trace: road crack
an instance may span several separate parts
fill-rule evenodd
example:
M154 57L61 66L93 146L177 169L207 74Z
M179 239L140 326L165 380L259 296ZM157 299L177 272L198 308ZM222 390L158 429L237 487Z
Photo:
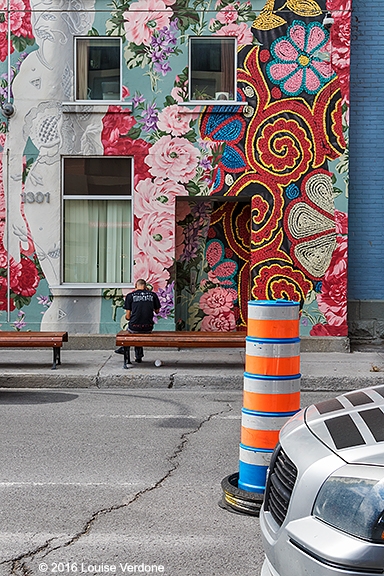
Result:
M38 555L43 558L56 551L70 547L88 534L98 519L116 511L127 508L139 500L143 496L156 490L164 484L180 466L179 458L187 445L191 437L198 433L202 428L206 424L216 417L232 411L232 408L228 402L225 409L212 413L202 420L194 429L183 433L178 444L171 455L167 459L170 464L168 471L157 481L152 485L144 489L139 491L128 501L122 504L114 505L100 510L94 513L84 525L81 530L66 541L54 547L50 544L58 538L53 538L49 540L44 544L32 551L27 552L13 559L1 562L0 565L11 564L10 576L32 576L33 573L27 563L35 560Z

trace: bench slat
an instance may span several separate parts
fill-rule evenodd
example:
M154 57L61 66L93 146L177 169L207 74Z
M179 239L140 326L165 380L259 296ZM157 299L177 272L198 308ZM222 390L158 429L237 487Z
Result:
M155 331L149 334L132 334L125 331L120 331L116 336L116 346L137 346L160 347L175 347L180 348L184 347L197 348L204 347L214 348L227 347L245 347L246 332L206 332L184 331L171 332L169 331Z
M68 332L0 332L0 347L40 347L38 346L47 347L61 347L63 343L68 341Z
M7 348L38 348L49 347L53 349L53 364L52 369L56 369L57 365L61 363L60 353L63 342L68 342L68 332L22 332L0 331L0 347Z

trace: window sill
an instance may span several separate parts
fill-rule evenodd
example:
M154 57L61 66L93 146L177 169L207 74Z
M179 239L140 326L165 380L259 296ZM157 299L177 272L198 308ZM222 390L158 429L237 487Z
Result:
M104 114L108 110L109 106L118 106L123 108L133 110L133 102L129 101L106 100L101 101L91 100L85 100L83 101L76 101L62 102L62 109L63 113L84 113L84 108L95 113L100 113ZM120 110L115 112L120 114Z
M132 283L120 284L116 284L112 283L108 284L95 284L91 283L85 284L63 283L63 284L54 286L50 286L53 296L97 296L101 295L103 290L110 289L126 289L130 290L134 288L134 285Z

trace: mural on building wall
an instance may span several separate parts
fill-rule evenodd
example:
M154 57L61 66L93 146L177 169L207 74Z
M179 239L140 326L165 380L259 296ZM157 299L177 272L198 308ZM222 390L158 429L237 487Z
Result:
M302 302L301 334L346 336L347 203L350 22L350 0L274 0L247 2L220 0L212 2L169 0L116 0L113 11L102 24L97 0L76 1L76 12L67 12L72 0L61 0L62 14L49 11L50 3L30 20L27 0L10 0L19 18L11 17L12 55L11 79L4 73L0 82L0 99L9 99L8 79L17 110L15 117L1 125L2 147L9 150L8 207L5 186L1 186L0 250L4 267L0 269L0 309L7 310L7 292L10 288L11 306L21 310L13 322L27 324L29 309L45 310L41 327L76 323L76 331L95 331L116 331L123 299L120 289L105 290L105 301L112 307L109 324L102 319L101 298L90 299L81 319L72 296L54 292L60 280L60 155L128 155L134 157L134 278L145 277L161 297L162 307L158 320L159 326L207 330L232 330L246 327L246 299L290 298ZM133 106L105 105L105 114L95 113L92 105L79 107L78 113L63 114L62 103L73 99L73 36L85 34L122 36L125 66L123 98ZM188 105L188 35L206 35L238 37L237 105ZM6 61L7 12L3 12L1 60ZM6 232L5 209L12 212L12 228ZM330 30L322 24L328 10L334 21ZM6 286L10 261L10 287ZM25 85L32 92L25 98ZM5 151L1 166L6 170Z

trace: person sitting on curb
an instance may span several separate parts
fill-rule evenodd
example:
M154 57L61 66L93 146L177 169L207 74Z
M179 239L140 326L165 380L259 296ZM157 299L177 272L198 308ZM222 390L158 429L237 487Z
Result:
M138 279L135 284L135 290L127 295L125 299L124 308L126 311L125 317L128 321L127 331L131 333L150 333L153 329L154 324L153 315L158 313L161 307L159 299L156 293L148 289L145 279ZM135 347L135 361L140 364L144 355L143 347ZM124 354L124 348L121 347L114 351L120 354Z

